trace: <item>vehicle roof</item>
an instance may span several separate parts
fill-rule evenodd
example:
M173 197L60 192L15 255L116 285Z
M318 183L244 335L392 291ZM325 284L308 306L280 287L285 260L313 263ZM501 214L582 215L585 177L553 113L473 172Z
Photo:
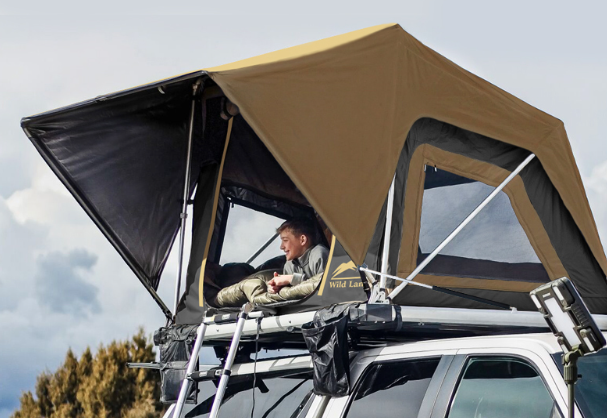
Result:
M538 333L534 334L517 334L490 336L462 337L399 343L391 343L384 347L361 351L361 357L384 355L397 354L418 353L426 355L439 354L454 350L479 349L526 349L534 351L542 350L550 354L559 353L561 349L557 342L556 338L551 333Z

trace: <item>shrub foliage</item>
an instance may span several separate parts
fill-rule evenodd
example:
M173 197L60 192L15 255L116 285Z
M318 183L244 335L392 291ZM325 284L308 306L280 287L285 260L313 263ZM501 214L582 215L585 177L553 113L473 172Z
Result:
M149 418L162 416L162 404L158 401L160 394L159 375L156 370L144 369L129 369L126 362L154 362L155 356L153 346L145 337L143 329L138 332L131 340L120 342L115 341L106 346L101 345L93 357L89 348L84 351L79 360L69 348L64 361L54 373L42 372L37 378L34 395L29 391L22 394L20 401L20 407L10 418L98 418Z

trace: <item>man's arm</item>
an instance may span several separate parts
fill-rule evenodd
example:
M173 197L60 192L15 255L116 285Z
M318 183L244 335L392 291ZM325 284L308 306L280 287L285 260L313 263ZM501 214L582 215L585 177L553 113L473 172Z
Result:
M277 293L280 288L285 286L290 285L295 273L294 266L292 261L287 261L284 266L282 274L275 272L274 274L274 278L268 282L270 293Z
M293 279L293 275L280 275L275 272L273 278L267 284L269 293L278 293L282 287L290 285Z

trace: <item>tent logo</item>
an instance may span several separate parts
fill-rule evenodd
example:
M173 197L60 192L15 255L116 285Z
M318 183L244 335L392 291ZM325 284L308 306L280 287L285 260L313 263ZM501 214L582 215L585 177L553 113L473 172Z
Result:
M334 270L330 279L329 285L331 288L358 287L362 287L363 285L357 268L353 261L349 261L340 265Z

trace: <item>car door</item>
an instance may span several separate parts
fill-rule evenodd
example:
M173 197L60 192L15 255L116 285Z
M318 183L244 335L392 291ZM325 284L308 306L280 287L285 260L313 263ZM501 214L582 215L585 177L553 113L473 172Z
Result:
M561 418L565 416L562 403L558 399L560 394L553 392L553 382L547 382L546 377L536 362L521 353L505 352L471 352L456 355L447 372L431 414L432 418L543 418Z
M351 394L340 398L332 398L325 411L324 418L394 418L396 411L399 418L428 418L442 382L453 358L452 355L436 355L416 356L411 354L405 357L399 356L379 356L370 361L359 363L357 367L353 368L352 376L355 381Z

